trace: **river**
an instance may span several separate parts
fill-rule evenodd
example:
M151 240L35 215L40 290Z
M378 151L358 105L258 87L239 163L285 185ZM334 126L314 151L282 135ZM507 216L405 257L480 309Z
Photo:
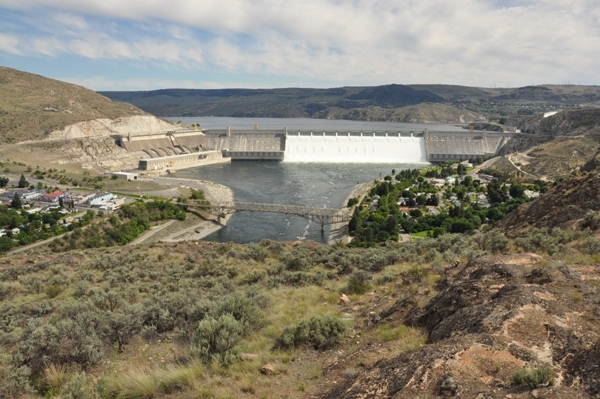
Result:
M398 171L409 168L423 168L425 164L389 163L310 163L237 161L228 163L210 165L180 170L175 173L174 177L207 180L225 185L233 189L235 201L241 201L323 207L340 208L344 206L344 200L356 184L368 182L391 173L392 169ZM227 226L205 239L211 241L246 243L251 242L258 242L264 239L283 240L309 239L323 243L327 242L329 228L322 234L319 225L298 216L255 212L238 212L231 217ZM325 120L298 118L281 119L271 118L246 118L196 117L194 118L167 118L174 120L181 120L185 123L198 123L204 128L221 129L228 126L234 129L252 129L256 123L261 129L281 129L286 125L288 129L307 130L348 131L421 131L425 129L448 131L452 130L461 131L459 127L451 125L443 125Z

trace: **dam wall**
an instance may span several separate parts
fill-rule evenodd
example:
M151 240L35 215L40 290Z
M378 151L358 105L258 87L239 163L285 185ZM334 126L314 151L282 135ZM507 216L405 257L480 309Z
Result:
M286 142L285 130L236 130L235 132L230 129L224 129L222 130L204 130L206 143L206 148L220 150L222 150L226 157L230 157L232 161L239 160L270 160L283 161Z
M431 132L425 131L425 144L427 160L431 162L442 162L448 160L453 160L495 156L499 151L516 133L492 132L462 132L458 133L454 132Z
M299 132L295 133L288 133L284 160L290 162L337 162L370 163L400 162L413 163L427 163L423 134L405 133L387 133L375 132L371 133L355 132L340 133L334 132L313 133L309 132Z
M143 170L151 170L172 169L172 170L194 166L198 166L218 162L223 160L222 153L219 151L204 151L194 153L163 157L143 159L140 160L138 169Z
M119 135L115 137L117 145L125 149L130 153L137 152L145 153L148 159L183 155L205 151L205 143L204 134L200 131L184 131L178 132L171 131L163 133L140 135Z
M302 162L418 163L434 162L494 156L516 133L466 131L462 132L377 132L310 132L302 131L288 132L286 128L279 130L233 130L228 129L173 131L157 134L116 136L116 143L130 153L140 153L148 155L140 163L140 169L148 170L166 167L180 167L185 164L197 164L210 151L218 151L222 160L246 160ZM156 162L149 162L153 159L161 160ZM210 155L212 161L216 155Z

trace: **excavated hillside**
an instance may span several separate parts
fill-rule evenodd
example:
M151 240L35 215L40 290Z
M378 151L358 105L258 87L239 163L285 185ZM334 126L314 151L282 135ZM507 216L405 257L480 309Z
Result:
M324 395L325 399L414 398L455 397L485 399L508 398L593 398L600 394L600 321L600 292L598 288L600 273L598 265L581 263L568 266L561 262L541 265L539 256L533 254L478 257L451 273L439 285L441 292L424 306L420 307L409 297L399 299L393 307L380 312L380 323L393 318L398 323L426 328L429 343L418 350L382 360L341 382ZM533 391L534 384L524 385L516 383L513 376L519 370L546 370L547 376ZM349 359L341 358L340 364Z
M500 151L500 155L507 155L513 153L527 151L527 162L521 165L522 169L531 175L553 179L566 176L579 169L591 159L600 145L600 109L573 109L560 112L544 119L541 115L509 119L507 125L519 127L524 133L515 137Z
M532 228L550 228L559 227L565 229L575 229L590 210L600 212L600 176L596 173L588 173L565 180L544 195L529 203L524 204L499 223L500 228L504 230L507 235L515 235Z
M0 66L0 143L14 143L29 140L39 140L48 138L53 131L59 131L70 125L97 119L106 119L113 120L118 118L134 116L149 116L149 114L130 104L126 103L115 102L86 88L52 79Z
M580 109L582 108L573 108L575 109L565 110L543 119L543 115L521 116L509 118L507 122L508 126L515 126L525 133L548 135L553 137L569 135L573 136L581 134L590 129L600 126L600 109L596 108Z

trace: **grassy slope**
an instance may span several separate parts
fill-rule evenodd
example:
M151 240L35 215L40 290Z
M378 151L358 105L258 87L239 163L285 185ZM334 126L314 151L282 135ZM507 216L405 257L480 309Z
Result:
M124 116L141 115L147 114L131 104L117 103L88 89L75 85L4 67L0 67L0 143L12 143L27 140L37 140L45 138L50 132L78 122L101 118L107 118L112 119Z

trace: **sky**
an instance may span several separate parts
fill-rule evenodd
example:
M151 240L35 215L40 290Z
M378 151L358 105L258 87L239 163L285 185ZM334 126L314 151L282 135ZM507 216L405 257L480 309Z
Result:
M150 90L168 88L248 88L365 86L391 84L451 84L485 87L511 87L545 84L600 84L600 0L169 0L0 0L0 65L81 85L94 90Z

